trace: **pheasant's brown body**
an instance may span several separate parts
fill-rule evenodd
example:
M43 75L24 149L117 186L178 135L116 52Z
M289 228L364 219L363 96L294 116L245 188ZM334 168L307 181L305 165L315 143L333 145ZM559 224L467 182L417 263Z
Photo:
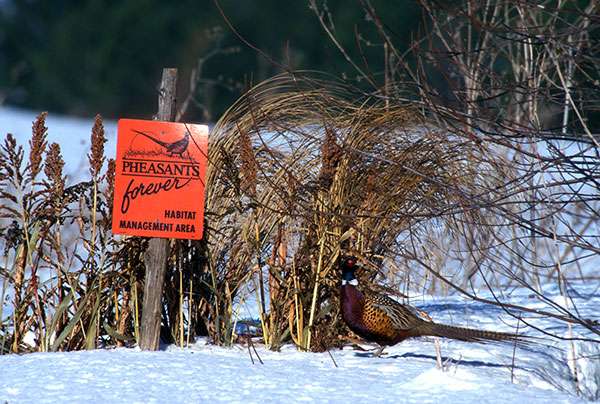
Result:
M423 336L435 336L473 342L496 341L515 341L521 339L515 334L503 333L451 326L435 323L424 318L413 307L402 304L384 295L374 294L365 295L355 286L354 269L350 272L346 269L343 273L343 279L341 291L342 309L342 314L346 323L353 332L365 339L383 345L394 345L408 338ZM350 264L355 265L353 259Z

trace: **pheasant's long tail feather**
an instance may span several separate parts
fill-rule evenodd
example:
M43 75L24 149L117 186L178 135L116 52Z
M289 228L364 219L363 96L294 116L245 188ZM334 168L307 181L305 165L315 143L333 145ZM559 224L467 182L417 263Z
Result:
M133 129L133 131L144 136L148 138L154 142L164 147L167 147L168 145L168 144L160 140L141 131L140 131Z
M523 337L516 334L497 332L450 326L431 322L424 322L417 327L419 335L435 336L471 342L502 341L509 341L524 342Z

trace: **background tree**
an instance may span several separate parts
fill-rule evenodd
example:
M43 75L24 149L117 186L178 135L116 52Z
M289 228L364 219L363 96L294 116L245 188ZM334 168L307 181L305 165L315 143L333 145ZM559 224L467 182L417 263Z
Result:
M186 77L197 64L197 58L214 53L203 65L199 96L189 111L189 119L215 119L240 95L242 90L281 71L280 65L272 63L259 53L244 44L232 31L231 26L247 41L281 64L293 69L321 70L339 75L354 73L333 45L325 41L318 21L305 1L290 2L283 7L277 0L244 1L222 0L219 4L230 23L230 28L212 1L184 0L170 3L157 0L122 2L110 0L89 0L81 1L7 0L0 5L0 97L7 104L73 114L88 115L99 113L107 117L152 115L155 107L156 87L162 67L175 66L180 69L182 93L188 88ZM339 41L345 46L352 47L351 55L367 59L375 71L382 71L383 56L378 46L362 39L356 48L355 28L374 31L359 3L334 0L327 3L326 19L331 29L340 34ZM399 3L377 2L402 49L419 23L419 8L412 0L404 0ZM224 52L212 52L216 49L228 50ZM239 49L232 57L232 50Z

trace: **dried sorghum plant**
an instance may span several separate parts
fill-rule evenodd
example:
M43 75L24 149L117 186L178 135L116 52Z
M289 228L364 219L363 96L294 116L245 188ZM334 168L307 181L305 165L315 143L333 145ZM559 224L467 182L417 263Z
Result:
M319 175L319 182L322 187L326 189L330 187L338 165L341 159L342 152L341 147L337 144L335 132L332 128L325 126L325 134L322 146L321 147L321 158L322 160L321 171Z
M29 160L30 168L30 174L31 178L35 178L40 171L42 159L47 143L46 139L47 135L47 127L45 127L45 121L47 116L47 112L42 112L33 123L32 136L29 142L30 148Z
M111 227L114 192L115 177L116 161L112 158L108 160L107 169L105 176L106 186L106 200L107 208L103 220L104 225L107 230Z
M93 178L99 178L105 158L104 155L104 145L106 138L101 115L96 115L91 135L91 151L88 155L88 159L90 167L90 172Z
M52 212L55 216L59 216L64 206L64 195L63 195L65 184L63 175L64 161L61 154L60 144L52 143L50 146L46 156L44 172L48 180L47 185L47 190L50 196L52 207Z

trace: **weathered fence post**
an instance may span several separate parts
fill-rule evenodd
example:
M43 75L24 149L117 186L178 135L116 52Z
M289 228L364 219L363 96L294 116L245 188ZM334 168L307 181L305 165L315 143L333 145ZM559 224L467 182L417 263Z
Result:
M146 267L141 325L141 332L139 345L142 350L155 350L159 348L161 321L161 304L165 274L166 270L169 251L169 240L162 238L151 238L144 258ZM159 94L157 120L164 121L171 121L175 120L176 104L176 94L177 68L165 68L162 73L162 77Z

